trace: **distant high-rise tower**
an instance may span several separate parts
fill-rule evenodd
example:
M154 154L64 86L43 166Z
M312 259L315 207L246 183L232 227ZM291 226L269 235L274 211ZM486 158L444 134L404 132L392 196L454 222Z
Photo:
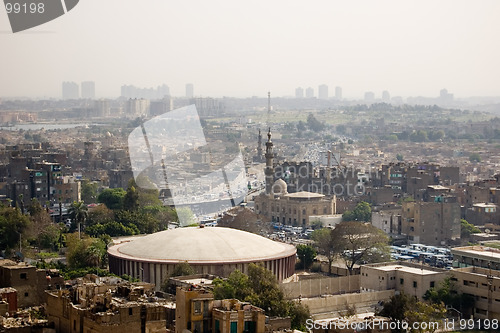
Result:
M365 102L369 102L369 103L374 101L375 99L375 94L372 92L365 92L364 97Z
M382 93L382 101L386 103L389 103L390 101L390 95L388 91L386 90L385 89Z
M342 100L342 88L338 86L335 89L335 99L338 100Z
M62 97L64 100L75 99L79 99L79 87L77 83L73 82L63 82L62 85Z
M306 98L313 98L314 96L314 89L310 87L308 87L305 92Z
M162 99L168 96L170 96L170 92L169 87L165 84L162 85L157 87L157 98Z
M321 99L325 100L329 98L328 87L327 85L323 84L318 86L318 98Z
M295 97L298 98L303 98L304 96L304 89L301 87L299 87L295 89Z
M81 97L84 99L95 99L95 82L91 81L81 82Z
M439 102L442 104L448 104L453 102L454 96L453 94L448 93L447 89L441 89L440 92Z
M194 88L193 84L189 83L190 84L186 84L186 97L189 98L193 98L194 96Z

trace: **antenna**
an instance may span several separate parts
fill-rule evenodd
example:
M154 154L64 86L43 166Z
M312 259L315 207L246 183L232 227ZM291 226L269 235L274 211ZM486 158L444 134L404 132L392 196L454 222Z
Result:
M267 121L267 127L271 128L269 127L271 126L270 123L271 107L271 94L269 90L268 93L268 104Z

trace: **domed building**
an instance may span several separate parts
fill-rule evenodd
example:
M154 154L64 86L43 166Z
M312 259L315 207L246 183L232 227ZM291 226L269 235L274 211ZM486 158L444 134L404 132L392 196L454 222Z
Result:
M292 193L288 193L288 186L286 182L280 178L273 182L274 178L273 145L271 141L271 134L269 130L266 146L266 166L265 170L266 182L266 189L265 193L261 193L254 198L255 206L255 213L263 215L273 222L276 222L292 226L305 228L310 227L311 223L310 217L329 216L336 214L336 195L328 196L318 193L303 191Z
M268 269L274 273L278 280L283 280L294 274L294 270L296 258L296 248L292 245L273 241L258 235L235 229L218 227L212 228L180 228L158 232L137 239L112 246L108 250L110 272L119 275L126 274L146 282L154 283L158 290L163 281L172 273L178 263L188 262L197 273L212 274L227 277L232 272L237 269L244 273L248 273L248 264L253 263L261 263Z

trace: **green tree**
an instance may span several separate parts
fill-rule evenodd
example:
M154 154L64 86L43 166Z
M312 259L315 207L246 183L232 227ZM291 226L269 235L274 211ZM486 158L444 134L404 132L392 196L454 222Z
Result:
M412 327L414 323L428 323L438 321L444 318L447 309L441 304L435 304L419 301L416 297L407 295L403 292L397 295L392 296L389 302L385 302L382 310L376 313L376 315L390 318L392 321L407 322L409 327L409 332L434 332L428 328L421 331L414 329L419 326ZM400 329L394 329L393 332L406 332L406 329L402 328Z
M82 224L84 224L88 216L88 207L84 204L83 200L78 202L74 201L68 211L68 212L76 226L77 229L79 233L81 232L81 228Z
M323 130L325 126L322 122L318 121L312 113L310 113L307 118L307 124L308 126L312 131L319 132Z
M127 210L134 211L136 211L139 207L139 196L138 192L134 186L130 186L127 190L125 195L123 198L123 208Z
M106 189L101 192L98 197L98 201L99 203L103 203L110 209L116 210L124 208L123 207L123 199L126 193L125 189L119 188L115 188L113 189Z
M188 262L183 262L176 265L173 271L170 275L170 277L183 276L192 275L196 273L194 269L192 267Z
M299 244L298 246L297 244L297 255L300 260L300 262L302 269L308 269L312 265L315 258L317 254L316 250L310 245Z
M475 226L464 219L461 219L461 238L467 239L468 238L472 235L470 234L478 233L482 232L476 227Z
M422 130L419 130L410 134L410 140L414 142L423 142L428 141L428 136L426 131Z
M403 155L399 153L396 155L396 159L399 161L403 161L404 159Z
M28 216L22 214L20 210L12 207L5 207L0 205L0 250L5 250L5 255L9 256L14 248L17 248L24 243L27 243L27 235L31 222Z
M29 231L28 233L31 240L39 249L45 248L46 249L57 249L57 241L60 231L60 227L54 224L48 212L44 209L36 198L33 198L28 209L31 221Z
M363 202L358 203L354 209L355 210L349 211L349 210L344 213L342 217L343 222L344 221L357 221L370 222L371 220L371 207L368 203L363 201Z
M98 238L85 237L81 239L76 233L67 235L67 248L66 257L69 269L78 269L90 267L105 267L107 260L106 244L102 239Z
M304 132L306 130L306 126L305 124L301 119L297 124L297 131L300 132Z
M213 283L214 289L213 287L214 298L219 299L233 299L244 300L251 295L253 291L250 287L249 277L238 270L236 270L231 273L229 277L225 280L218 278L214 279Z
M335 249L339 255L341 255L351 275L352 274L354 266L363 262L373 263L390 260L389 237L383 231L368 223L352 222L340 222L331 233L332 241L335 245Z
M318 229L313 231L311 235L311 239L313 239L317 248L319 253L327 257L328 263L328 274L331 275L331 267L334 260L337 254L336 244L334 242L332 235L332 229L328 228Z
M81 184L81 200L88 204L95 203L97 202L97 196L98 185L96 182L92 182L88 180L83 180Z
M481 158L479 154L477 153L474 153L470 154L469 158L470 162L477 162L477 163L481 162Z
M427 290L423 297L424 299L433 303L434 304L443 304L447 307L451 307L461 312L464 317L472 314L474 307L475 300L472 295L460 293L457 286L455 284L451 279L452 278L446 277L440 284L437 288L431 288Z
M309 309L301 304L291 301L284 300L284 295L280 288L277 280L273 273L265 268L261 265L250 264L248 268L248 276L237 270L232 272L230 276L226 280L218 279L214 279L214 295L215 299L234 298L248 302L263 309L270 316L279 316L283 317L290 316L292 320L292 328L298 329L304 328L306 320L310 317Z

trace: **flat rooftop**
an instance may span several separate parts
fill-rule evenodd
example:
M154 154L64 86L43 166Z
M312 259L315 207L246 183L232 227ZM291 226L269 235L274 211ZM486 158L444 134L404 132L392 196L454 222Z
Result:
M479 258L492 261L496 261L500 262L500 250L492 247L482 246L466 246L464 247L460 247L452 248L450 252L454 255L458 255L468 257L472 257Z
M396 264L393 265L389 265L385 266L375 267L376 268L383 271L402 271L413 274L418 275L426 275L439 274L442 272L433 271L428 269L424 266L421 268L412 267Z

